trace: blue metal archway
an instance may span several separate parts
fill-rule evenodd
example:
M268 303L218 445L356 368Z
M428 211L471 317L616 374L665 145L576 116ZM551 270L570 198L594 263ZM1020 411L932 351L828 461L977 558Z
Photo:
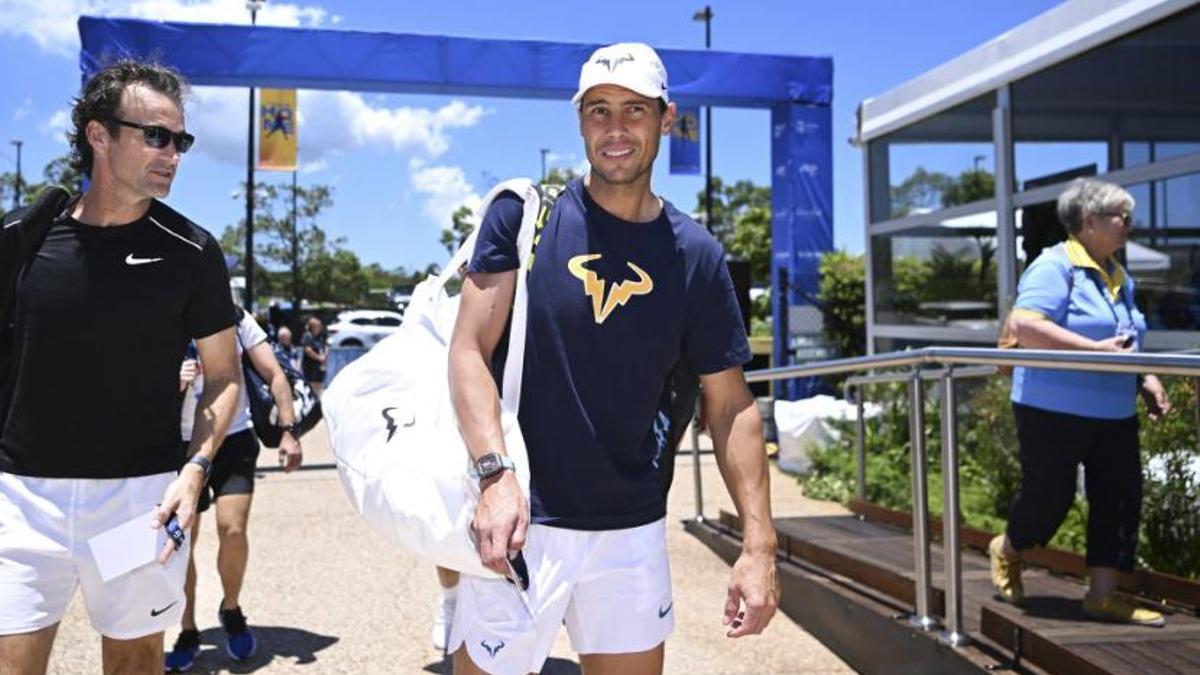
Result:
M568 100L575 90L580 66L598 45L335 30L175 23L84 16L79 19L82 70L86 78L114 57L131 56L156 59L177 68L193 85L320 89ZM793 345L805 343L821 333L821 313L810 303L818 289L819 256L832 248L832 143L831 130L832 60L828 58L659 49L672 83L671 98L682 105L770 109L771 115L773 238L772 279L775 301L775 364L792 364ZM778 395L796 399L814 392L816 381L793 381Z

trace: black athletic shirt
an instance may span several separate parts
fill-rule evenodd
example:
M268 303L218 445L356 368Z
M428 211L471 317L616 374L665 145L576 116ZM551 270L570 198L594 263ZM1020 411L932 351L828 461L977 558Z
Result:
M88 226L68 217L57 221L17 282L12 363L0 400L11 400L0 434L0 471L29 476L53 478L126 478L177 470L183 459L180 443L178 371L188 342L233 326L237 317L230 291L228 274L219 245L212 235L156 200L143 218L126 225L106 227ZM13 263L16 227L0 230L0 262ZM19 210L3 218L5 226L21 216Z

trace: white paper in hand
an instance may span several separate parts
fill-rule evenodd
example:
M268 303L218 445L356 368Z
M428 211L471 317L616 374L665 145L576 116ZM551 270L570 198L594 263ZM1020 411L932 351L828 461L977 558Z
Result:
M90 538L88 543L102 580L106 583L119 576L151 563L156 563L157 555L165 545L167 536L163 528L151 529L152 518L150 512L136 517Z

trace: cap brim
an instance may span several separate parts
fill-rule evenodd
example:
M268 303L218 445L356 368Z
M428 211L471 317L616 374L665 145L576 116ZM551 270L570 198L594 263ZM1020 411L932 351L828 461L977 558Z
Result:
M580 108L584 97L590 89L607 84L623 88L633 92L641 96L652 99L660 99L669 105L670 101L668 95L662 92L657 92L642 90L632 87L622 83L610 82L600 82L588 86L587 88L581 89L572 97L571 102L576 108Z

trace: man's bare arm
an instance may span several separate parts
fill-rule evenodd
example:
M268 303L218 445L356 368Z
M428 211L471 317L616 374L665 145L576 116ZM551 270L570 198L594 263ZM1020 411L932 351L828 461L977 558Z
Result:
M718 466L743 524L743 551L732 570L725 611L725 624L730 625L729 638L761 633L775 614L779 595L775 562L777 539L771 516L769 477L760 416L741 369L737 367L700 377ZM743 602L745 611L738 611Z
M196 341L200 362L205 375L205 386L197 410L189 452L203 457L211 462L222 442L240 399L240 381L235 332L235 328L231 327ZM205 481L204 471L196 464L187 463L180 470L179 476L167 486L159 505L155 509L153 519L156 527L162 527L172 515L176 515L183 530L187 531L193 522L197 500ZM158 557L164 563L173 553L173 547L169 542Z
M449 386L461 433L472 459L490 452L506 453L500 418L500 399L491 370L492 355L506 327L514 296L517 271L493 274L468 274L464 282L458 315L449 350ZM481 493L472 526L478 543L482 564L502 575L507 572L507 552L523 549L529 516L527 502L512 471L504 471L480 485Z
M195 422L188 455L198 455L210 460L214 459L240 403L240 367L236 345L235 327L231 327L210 336L196 340L197 351L205 379L202 395L197 407Z
M459 310L449 349L449 381L452 400L458 419L460 430L470 452L476 457L486 452L504 452L504 441L500 421L499 396L491 370L492 355L504 333L515 292L516 271L494 274L468 274L463 284Z

